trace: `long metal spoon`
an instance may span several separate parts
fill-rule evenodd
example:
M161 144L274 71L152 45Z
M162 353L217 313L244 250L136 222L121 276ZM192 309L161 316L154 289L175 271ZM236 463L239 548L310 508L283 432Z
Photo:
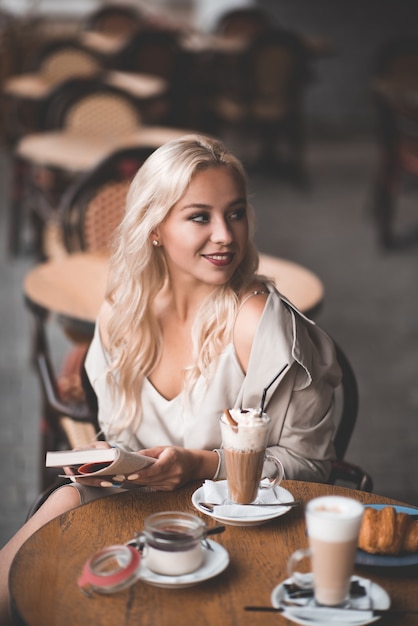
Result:
M302 500L294 500L288 502L266 503L252 503L237 505L238 506L275 507L281 506L286 507L296 507L302 505ZM214 512L214 508L217 506L222 506L222 504L216 503L203 502L199 501L198 505L210 512Z
M401 616L410 613L418 613L417 609L380 609L351 607L346 609L342 608L326 607L319 607L295 606L290 609L286 607L258 606L245 606L244 611L254 611L284 613L287 610L296 617L318 623L316 619L322 616L324 620L329 620L331 610L334 618L337 614L336 611L340 611L340 616L356 616L357 620L362 618L358 617L364 612L364 619L368 619L370 616L381 616L386 615ZM350 619L350 623L365 623L363 622L352 622Z

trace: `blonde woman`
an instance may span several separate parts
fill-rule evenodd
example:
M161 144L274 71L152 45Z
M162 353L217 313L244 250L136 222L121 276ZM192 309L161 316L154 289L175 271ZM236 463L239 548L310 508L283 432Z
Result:
M319 327L296 310L267 279L257 276L258 256L253 242L254 216L248 200L246 176L239 161L217 140L199 136L184 136L157 149L135 175L128 197L126 214L118 231L111 260L109 286L86 362L86 370L98 397L99 421L107 442L96 445L118 445L155 458L157 462L129 477L133 482L163 490L175 489L190 481L225 477L218 418L226 407L258 407L263 389L285 363L289 366L268 392L265 408L272 419L269 452L282 461L287 479L326 481L334 454L332 409L334 389L341 381L332 341ZM48 519L83 502L108 492L106 488L68 485L55 492L4 549L7 564L24 539Z

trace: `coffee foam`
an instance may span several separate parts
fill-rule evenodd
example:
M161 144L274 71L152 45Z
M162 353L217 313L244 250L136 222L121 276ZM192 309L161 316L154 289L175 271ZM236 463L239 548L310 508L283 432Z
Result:
M324 496L310 501L307 506L306 515L308 535L322 541L333 542L349 541L355 539L358 535L364 509L363 505L354 499L337 496Z
M257 409L230 409L229 412L232 417L237 423L238 427L228 427L224 415L221 419L222 423L222 436L223 446L229 449L247 451L251 451L263 449L266 444L266 433L265 429L271 420L264 412L260 417Z

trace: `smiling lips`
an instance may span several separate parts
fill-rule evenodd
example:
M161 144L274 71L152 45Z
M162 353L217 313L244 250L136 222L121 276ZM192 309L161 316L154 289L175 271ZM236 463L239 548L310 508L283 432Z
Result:
M231 264L234 258L234 254L230 252L223 253L219 253L206 255L201 255L211 263L216 266L221 267L225 267Z

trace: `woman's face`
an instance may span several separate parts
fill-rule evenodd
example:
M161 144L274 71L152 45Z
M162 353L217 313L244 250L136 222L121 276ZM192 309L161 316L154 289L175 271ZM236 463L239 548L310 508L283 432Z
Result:
M172 280L180 279L204 283L215 286L224 284L228 282L243 259L246 250L248 238L247 202L244 190L227 167L213 167L197 174L193 179L182 199L174 205L171 211L155 232L163 249Z

